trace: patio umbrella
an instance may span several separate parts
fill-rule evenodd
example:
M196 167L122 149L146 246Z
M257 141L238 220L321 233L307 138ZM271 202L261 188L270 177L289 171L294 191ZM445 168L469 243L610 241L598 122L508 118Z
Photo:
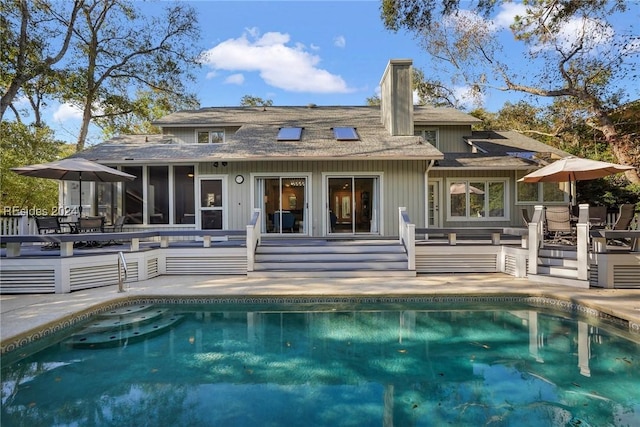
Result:
M79 213L82 217L82 203L81 199L82 189L82 181L107 182L112 182L129 181L135 179L135 176L101 164L82 158L68 158L62 160L46 163L13 168L11 170L21 175L35 177L79 182L80 200Z
M476 187L462 183L454 183L450 185L450 194L466 194L466 191L468 187L470 193L477 194L484 194L486 193L482 190Z
M518 181L531 183L544 182L569 182L569 187L571 190L571 183L580 180L589 180L596 179L634 169L634 167L570 156L556 161L537 170L519 179ZM570 202L572 198L570 193Z

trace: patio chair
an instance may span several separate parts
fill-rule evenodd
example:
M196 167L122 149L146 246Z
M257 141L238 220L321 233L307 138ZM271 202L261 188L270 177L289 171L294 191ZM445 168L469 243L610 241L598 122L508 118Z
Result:
M38 231L38 233L42 235L47 234L59 234L63 233L60 222L59 218L56 216L45 216L41 217L35 217L36 224ZM59 244L54 242L46 243L42 248L44 250L51 249L55 249L59 248Z
M616 221L612 227L612 230L628 230L635 216L635 204L624 204L619 207L619 213ZM614 245L627 245L630 243L629 239L613 239L610 243Z
M612 228L614 230L628 230L635 215L635 205L631 204L624 204L619 207L619 214L617 219L615 223Z
M126 220L126 216L118 216L112 225L105 225L102 230L106 233L118 232L122 232ZM104 245L121 245L122 243L115 240L110 240Z
M77 229L79 234L86 233L104 233L104 225L105 217L82 217L78 218L78 222ZM93 241L86 242L79 242L77 246L80 247L92 247L101 246L99 242Z
M607 206L589 206L589 219L591 228L604 228L606 223L607 215Z
M547 233L551 243L573 244L575 241L575 237L574 230L571 224L571 214L569 206L554 206L552 207L547 207L545 211L546 225Z

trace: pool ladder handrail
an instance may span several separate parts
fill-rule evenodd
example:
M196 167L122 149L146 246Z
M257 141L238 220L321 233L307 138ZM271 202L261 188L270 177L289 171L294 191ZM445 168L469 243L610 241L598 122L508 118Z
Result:
M118 252L118 292L125 292L124 287L124 283L127 279L127 265L126 260L122 251ZM122 273L124 270L124 278L123 280Z

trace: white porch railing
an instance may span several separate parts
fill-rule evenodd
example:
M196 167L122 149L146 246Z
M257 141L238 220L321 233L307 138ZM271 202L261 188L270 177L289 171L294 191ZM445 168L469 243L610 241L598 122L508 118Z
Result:
M0 235L6 236L9 235L16 235L37 234L37 228L34 220L26 214L22 215L9 215L0 217Z
M404 246L407 253L408 261L408 270L413 271L416 269L415 262L415 224L410 223L410 219L405 207L399 207L399 237L400 243Z
M261 228L261 209L255 209L249 224L246 227L246 236L247 258L247 271L251 272L254 271L255 261L255 255L257 247L260 245L262 231Z

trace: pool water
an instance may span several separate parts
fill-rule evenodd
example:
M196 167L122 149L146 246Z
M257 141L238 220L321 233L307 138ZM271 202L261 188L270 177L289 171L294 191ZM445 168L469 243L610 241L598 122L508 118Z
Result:
M539 311L535 308L428 310L416 306L357 309L346 306L306 305L295 307L179 306L136 306L114 311L76 327L47 348L21 358L11 355L2 361L2 426L416 426L640 426L640 345L609 326L594 326L567 314Z

